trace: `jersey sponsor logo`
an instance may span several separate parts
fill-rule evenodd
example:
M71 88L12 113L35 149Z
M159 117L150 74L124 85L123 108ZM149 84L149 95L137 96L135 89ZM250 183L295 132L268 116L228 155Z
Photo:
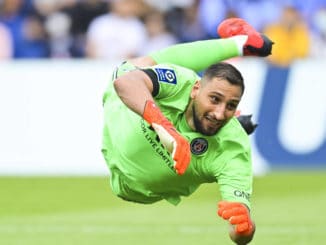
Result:
M202 154L206 152L208 148L208 143L206 139L202 138L196 138L192 140L190 145L191 151L193 154L198 155Z
M172 160L170 155L163 145L161 143L159 138L155 133L155 137L152 133L154 130L148 125L146 126L145 122L142 118L141 123L141 128L145 138L149 143L154 151L158 154L164 163L174 172L175 172L174 166L174 162Z
M243 191L237 190L236 191L235 189L234 194L236 197L241 197L247 199L249 202L250 198L250 194Z
M163 82L171 84L177 84L176 77L175 73L173 69L157 68L155 68L155 70L158 76L158 80L159 82Z

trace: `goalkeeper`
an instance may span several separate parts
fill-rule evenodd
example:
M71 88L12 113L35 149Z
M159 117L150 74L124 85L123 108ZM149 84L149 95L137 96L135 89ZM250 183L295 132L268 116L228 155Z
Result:
M147 204L156 202L164 199L177 206L183 196L189 196L203 183L218 182L222 200L218 204L217 214L230 223L230 237L236 244L246 244L252 240L256 228L250 216L250 196L252 192L252 170L250 146L247 134L235 116L236 110L244 91L244 85L241 73L233 65L220 61L237 56L266 56L271 53L272 43L267 37L257 32L242 19L233 18L222 21L217 30L222 39L215 39L175 45L146 56L126 61L116 69L103 98L104 107L103 154L111 174L110 181L113 192L123 200ZM196 74L201 70L205 70L202 78Z

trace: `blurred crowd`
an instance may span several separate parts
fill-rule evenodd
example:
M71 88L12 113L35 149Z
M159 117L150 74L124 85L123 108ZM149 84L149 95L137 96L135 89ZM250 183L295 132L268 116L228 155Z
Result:
M120 60L148 53L176 43L193 41L218 37L216 30L218 23L229 17L240 17L245 19L259 31L266 34L275 42L273 53L268 60L277 65L286 66L295 60L310 57L326 57L326 0L159 0L0 0L0 59L41 58L83 58Z

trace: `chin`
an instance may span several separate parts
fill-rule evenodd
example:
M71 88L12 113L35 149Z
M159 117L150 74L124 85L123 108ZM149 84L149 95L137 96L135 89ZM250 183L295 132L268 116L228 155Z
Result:
M223 126L213 124L209 122L205 121L194 120L194 124L196 131L202 134L203 135L208 136L212 136L217 134L218 132L222 127Z
M209 128L207 129L206 129L201 132L203 135L210 136L216 135L220 129L221 128L217 128L211 129L213 128Z

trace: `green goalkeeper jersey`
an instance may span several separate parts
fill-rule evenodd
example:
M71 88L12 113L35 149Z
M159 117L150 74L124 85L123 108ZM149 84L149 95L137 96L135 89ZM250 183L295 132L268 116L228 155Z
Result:
M135 68L131 63L124 63L115 70L111 81L103 98L104 107L103 154L110 171L110 181L113 192L120 197L126 200L142 203L152 203L164 199L175 205L179 203L182 196L188 196L196 190L201 184L217 182L223 200L234 201L244 203L250 208L249 200L252 190L252 171L250 145L248 136L236 118L232 118L215 136L205 136L192 130L188 125L185 118L185 112L190 99L189 95L194 83L201 78L192 70L171 64L162 64L143 69L152 79L154 88L153 95L156 103L160 108L163 114L173 123L175 127L190 143L192 155L190 165L183 175L177 175L172 169L173 161L170 155L162 145L156 133L143 118L132 111L122 102L114 90L112 81L118 76Z

